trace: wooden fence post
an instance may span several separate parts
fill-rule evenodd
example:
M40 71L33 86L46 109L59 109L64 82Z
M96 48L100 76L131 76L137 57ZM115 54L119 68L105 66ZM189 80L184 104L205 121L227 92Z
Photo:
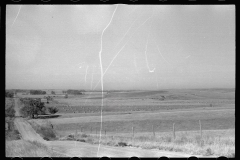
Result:
M175 123L173 123L173 137L175 141Z

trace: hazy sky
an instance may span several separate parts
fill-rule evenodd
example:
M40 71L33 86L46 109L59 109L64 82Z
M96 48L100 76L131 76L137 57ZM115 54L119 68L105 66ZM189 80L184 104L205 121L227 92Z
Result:
M102 50L101 55L102 59L104 89L156 89L179 88L192 88L235 87L235 14L235 5L229 5L156 5L152 6L124 5L117 5L41 5L7 5L6 10L6 89L16 88L29 89L33 88L40 89L94 89L101 76L99 53L101 46L101 33L111 20L111 24L104 31L102 39ZM95 88L101 90L101 83Z

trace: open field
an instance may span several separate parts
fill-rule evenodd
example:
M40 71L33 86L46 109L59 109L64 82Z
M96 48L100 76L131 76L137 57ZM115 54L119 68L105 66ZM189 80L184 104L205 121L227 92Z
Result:
M54 152L49 148L45 145L41 143L35 141L31 142L31 141L20 140L16 140L14 141L6 141L6 157L66 157L66 155L60 153L56 153Z
M173 133L166 132L162 132L154 137L150 132L136 134L133 138L126 134L106 136L104 134L101 139L101 144L113 146L126 146L139 147L145 149L156 149L170 151L183 152L189 154L195 155L212 156L218 156L235 157L235 129L230 129L228 130L212 130L204 131L201 139L199 132L193 131L178 131L174 140L171 134ZM85 142L93 144L99 144L99 135L80 133L81 134L76 134L74 138L78 141Z
M175 125L176 138L185 139L180 136L182 132L194 132L198 133L199 129L199 120L201 120L201 127L206 138L211 131L215 131L213 135L217 135L224 131L235 130L235 89L192 89L190 90L175 90L153 91L147 91L109 92L104 94L102 99L100 93L89 93L77 96L71 95L67 98L59 96L53 98L55 99L45 106L55 106L60 110L53 118L47 118L48 121L52 123L57 134L62 137L75 133L84 133L91 137L94 141L98 142L98 136L100 132L101 120L100 112L102 108L102 136L107 138L104 141L110 144L111 136L115 137L119 136L127 139L132 137L133 127L135 136L153 135L153 131L156 137L166 134L172 139L173 122ZM211 143L206 139L204 143L209 144L207 147L195 149L197 153L219 155L221 152L215 148L220 147L225 147L224 155L231 155L235 154L233 139L235 140L235 135L232 131L231 134L221 134L220 139L224 139L225 146L219 146L221 142L217 143L213 137ZM181 150L181 146L172 140L164 145L172 145L174 150L184 152L191 153L193 149L186 148L194 148L196 140L196 134L190 135L184 147ZM148 137L143 143L148 144L152 143L159 147L158 141L150 141ZM40 124L43 123L42 118L30 120ZM209 146L211 144L215 144L215 146ZM104 105L101 107L102 100ZM230 146L227 146L229 140ZM141 146L144 146L141 141ZM192 142L187 144L190 140Z

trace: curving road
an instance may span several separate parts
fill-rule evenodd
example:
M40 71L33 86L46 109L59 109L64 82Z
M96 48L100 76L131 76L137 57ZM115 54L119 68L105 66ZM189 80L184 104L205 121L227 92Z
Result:
M35 131L28 122L24 118L18 117L19 118L15 118L15 122L14 122L21 135L23 140L32 141L37 141L46 145L54 152L58 152L59 153L64 154L69 157L101 157L105 156L110 157L134 157L132 156L141 157L160 157L164 156L169 157L189 157L194 155L183 154L185 153L170 152L157 150L149 150L137 148L125 147L113 147L101 145L98 155L97 156L98 145L94 145L86 143L75 141L47 141L45 140L37 133ZM15 103L16 115L19 116L18 98L15 98Z

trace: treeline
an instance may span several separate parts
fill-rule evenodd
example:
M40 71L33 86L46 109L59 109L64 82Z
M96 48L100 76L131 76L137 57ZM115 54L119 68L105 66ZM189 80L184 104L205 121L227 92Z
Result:
M54 107L45 107L44 103L38 98L39 99L27 98L21 98L20 101L24 106L20 109L20 112L23 117L28 117L35 118L35 116L41 115L45 115L47 113L47 109L50 114L54 114L58 112L58 109Z
M68 91L63 91L64 94L68 94L79 95L84 94L82 93L86 91L84 90L66 90Z
M46 91L36 90L30 90L30 94L33 95L45 95L46 93Z
M14 94L12 91L5 91L5 97L12 98L13 98Z

